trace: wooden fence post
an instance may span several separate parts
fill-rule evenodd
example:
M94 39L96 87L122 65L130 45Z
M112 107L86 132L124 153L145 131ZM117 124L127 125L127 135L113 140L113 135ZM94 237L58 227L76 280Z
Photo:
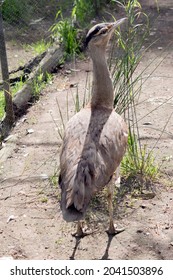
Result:
M3 84L4 93L5 101L5 111L6 113L3 122L3 128L1 128L2 137L8 135L8 133L13 124L15 119L14 116L13 105L12 100L12 96L10 91L9 76L8 66L6 50L4 33L3 29L3 25L2 10L1 8L2 0L0 0L0 57L2 74Z

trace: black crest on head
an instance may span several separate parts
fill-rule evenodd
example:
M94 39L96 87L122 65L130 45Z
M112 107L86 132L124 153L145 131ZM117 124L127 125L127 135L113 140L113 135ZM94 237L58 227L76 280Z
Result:
M96 28L95 28L90 32L87 34L85 42L85 47L87 47L89 42L93 36L97 34L101 28L103 26L96 26Z

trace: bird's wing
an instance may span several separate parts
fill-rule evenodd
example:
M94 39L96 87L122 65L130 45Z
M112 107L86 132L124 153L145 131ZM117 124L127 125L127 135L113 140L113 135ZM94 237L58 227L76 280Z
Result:
M87 206L90 199L96 191L104 187L108 182L113 173L120 163L125 151L126 141L127 135L125 135L126 129L123 121L119 115L112 111L102 110L95 110L92 113L91 109L84 109L74 116L68 123L66 129L60 158L61 182L62 193L65 192L64 196L66 208L70 207L72 204L79 211L83 212Z

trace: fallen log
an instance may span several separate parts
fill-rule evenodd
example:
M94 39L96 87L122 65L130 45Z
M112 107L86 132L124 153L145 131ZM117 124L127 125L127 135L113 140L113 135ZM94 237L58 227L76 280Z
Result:
M58 46L50 48L44 57L34 71L29 75L29 79L28 80L21 90L18 91L15 95L13 99L13 105L14 113L16 117L20 116L26 109L29 105L34 96L34 83L37 79L40 74L44 75L43 76L42 79L44 82L46 75L46 73L50 73L59 65L60 65L63 58L63 50Z
M21 82L19 81L25 82L28 78L30 73L35 69L46 54L46 52L42 53L42 54L35 57L27 63L25 65L21 66L20 66L16 69L10 71L9 73L10 77L9 80L10 86L12 86L16 84L16 82ZM0 81L0 90L3 90L3 81ZM11 77L12 74L15 74L19 72L21 72L22 73L14 77Z

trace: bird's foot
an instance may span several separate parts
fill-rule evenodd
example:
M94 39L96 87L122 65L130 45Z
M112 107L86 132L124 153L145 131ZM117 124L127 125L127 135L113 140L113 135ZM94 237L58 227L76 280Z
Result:
M82 238L86 236L94 234L96 231L91 230L86 227L83 228L81 223L78 222L77 227L77 231L73 234L71 235L74 237L78 238Z
M77 231L73 234L71 235L74 237L79 238L83 238L85 236L85 232L84 234L82 227L82 223L80 222L78 222L77 227Z
M87 234L84 232L83 232L82 228L81 230L78 230L74 233L72 233L72 236L76 238L82 238L86 236Z
M117 228L117 225L113 225L115 224L112 222L110 222L109 229L106 231L108 235L116 235L126 230L124 229L126 228Z

